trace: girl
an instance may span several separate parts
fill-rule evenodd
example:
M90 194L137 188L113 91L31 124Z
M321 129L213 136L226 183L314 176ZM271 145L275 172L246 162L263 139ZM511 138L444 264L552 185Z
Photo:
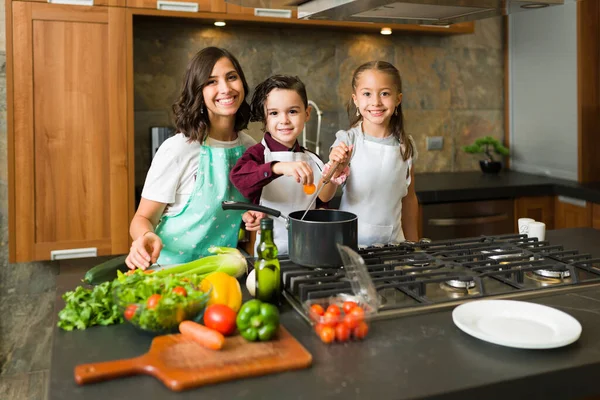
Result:
M314 189L306 190L312 184L319 181L324 167L323 163L317 155L301 147L297 140L310 116L310 110L305 87L298 77L276 75L267 79L256 87L251 103L252 121L259 121L263 123L265 132L262 142L248 149L231 171L230 178L237 189L254 203L276 209L286 215L291 212L308 208ZM274 219L274 240L280 254L288 254L288 239L286 227L278 219ZM340 179L338 175L319 193L319 199L323 202L328 202L334 195ZM346 162L348 157L345 149L338 147L331 150L330 161Z
M350 173L343 189L340 209L358 214L358 244L368 246L377 243L398 243L406 240L417 241L417 221L418 203L414 188L414 172L412 166L413 161L416 157L416 147L412 138L406 134L401 104L402 98L402 82L398 71L392 64L382 61L373 61L364 64L357 68L353 75L352 84L352 99L348 104L348 111L351 121L350 130L337 132L335 145L354 144L350 166Z
M239 131L247 127L251 110L245 99L248 88L243 72L236 58L223 48L209 47L198 52L188 64L180 96L173 106L177 134L163 142L154 158L146 179L140 204L130 226L133 243L125 262L129 268L147 268L151 263L168 264L183 263L205 256L210 245L236 247L242 212L224 212L221 208L221 200L244 201L243 196L229 183L228 175L231 168L246 149L256 143L251 137ZM249 212L243 215L247 230L255 230L259 228L260 213Z

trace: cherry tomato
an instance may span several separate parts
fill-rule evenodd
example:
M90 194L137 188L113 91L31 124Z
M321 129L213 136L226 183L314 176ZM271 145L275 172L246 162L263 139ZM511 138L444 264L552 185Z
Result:
M313 194L316 190L316 186L313 184L309 184L311 185L305 185L304 184L303 189L305 193L305 194L309 195Z
M336 305L332 304L333 305L329 305L326 311L327 312L329 312L339 316L341 313L341 312L340 308Z
M353 329L360 325L358 324L364 320L364 311L361 307L357 306L351 309L349 313L344 316L343 323L347 325L349 329Z
M135 304L132 304L128 305L124 312L124 316L126 320L131 320L135 314L137 310L138 306Z
M364 339L366 336L368 332L369 328L366 322L362 321L361 321L356 328L353 329L352 333L354 338L360 340Z
M320 331L319 336L321 340L325 343L330 343L334 341L335 337L335 331L333 327L329 326L324 326Z
M159 294L153 294L147 299L147 303L146 304L148 309L154 309L158 304L162 296Z
M320 324L316 324L314 329L317 334L318 335L320 336L322 330L325 326L324 324L318 323Z
M351 332L350 328L349 328L344 324L338 324L335 328L335 336L337 341L342 342L349 340Z
M325 312L322 306L318 304L313 304L312 306L311 304L310 311L311 317L316 320L318 320L318 317L323 316Z
M340 318L340 316L331 312L327 311L325 313L321 319L321 323L327 326L333 327L339 322Z
M351 313L350 312L353 308L357 306L357 303L353 301L344 301L342 307L345 314Z
M187 297L187 292L185 288L181 286L178 286L174 288L173 287L172 291L175 295L176 294L183 296L183 297Z
M204 325L207 327L215 330L226 336L231 334L235 331L236 325L236 314L234 310L227 305L219 304L212 304L205 310L204 319Z

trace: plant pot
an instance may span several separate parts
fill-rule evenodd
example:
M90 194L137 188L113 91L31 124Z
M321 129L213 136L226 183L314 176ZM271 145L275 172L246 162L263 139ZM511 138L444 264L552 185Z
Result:
M482 160L479 162L482 172L487 173L494 174L499 173L502 168L502 163L498 161Z

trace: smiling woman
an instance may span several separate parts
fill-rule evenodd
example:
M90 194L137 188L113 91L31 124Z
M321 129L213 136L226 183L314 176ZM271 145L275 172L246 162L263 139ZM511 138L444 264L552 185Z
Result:
M226 213L219 207L222 200L244 200L244 196L227 180L230 170L246 149L256 142L240 130L247 128L251 110L245 98L249 90L243 72L236 58L224 48L208 47L198 52L188 64L179 98L173 106L177 134L165 141L156 153L146 179L139 207L131 223L130 234L134 240L126 261L129 268L146 268L152 263L157 262L162 265L186 263L208 254L208 248L212 246L236 247L243 212ZM257 230L261 213L247 212L243 217L248 230Z

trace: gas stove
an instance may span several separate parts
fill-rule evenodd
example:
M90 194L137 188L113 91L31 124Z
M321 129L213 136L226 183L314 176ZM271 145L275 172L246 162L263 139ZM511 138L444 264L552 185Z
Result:
M513 298L537 295L548 292L574 289L600 283L600 259L542 241L522 235L499 235L451 240L375 246L359 250L378 293L380 306L376 318L386 318L449 308L471 299L492 298ZM343 268L331 269L316 269L299 266L282 256L280 262L284 297L303 317L308 318L302 305L305 301L345 294L352 295L352 290Z

